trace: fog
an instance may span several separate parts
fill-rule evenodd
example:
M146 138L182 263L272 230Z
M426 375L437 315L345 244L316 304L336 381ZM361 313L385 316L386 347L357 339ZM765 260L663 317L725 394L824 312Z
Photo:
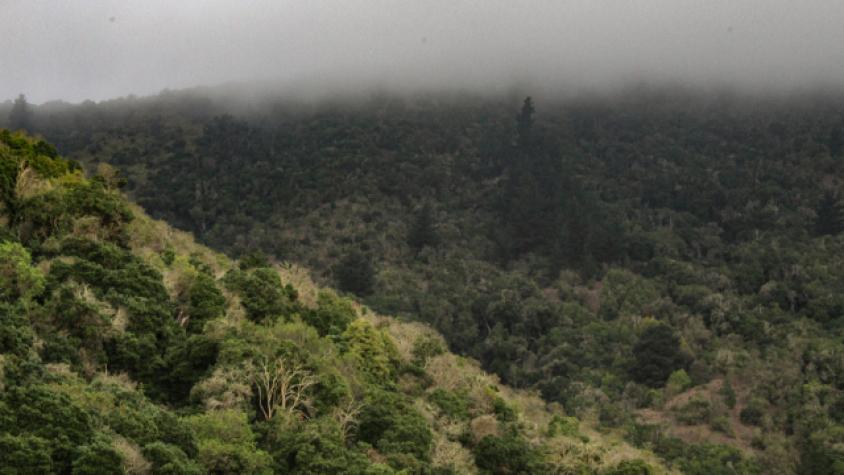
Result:
M0 101L24 93L35 103L58 99L75 101L157 93L161 90L232 82L269 85L282 89L304 84L351 91L372 86L398 90L429 89L465 89L480 92L505 91L517 84L560 91L599 90L633 82L655 82L707 87L736 87L750 90L783 91L844 85L844 2L837 0L597 0L516 1L510 0L341 1L301 0L297 1L99 0L82 1L0 0Z

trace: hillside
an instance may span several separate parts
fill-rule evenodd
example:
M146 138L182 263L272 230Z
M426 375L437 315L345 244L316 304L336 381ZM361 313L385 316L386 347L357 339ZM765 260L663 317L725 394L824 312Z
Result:
M151 218L117 192L114 174L105 173L86 178L75 163L59 157L51 145L23 134L0 130L0 463L2 473L132 473L584 473L621 474L668 473L653 453L633 448L615 434L601 433L531 393L510 389L482 371L474 361L447 352L442 336L424 324L399 322L311 282L306 271L294 265L273 265L255 253L237 262L195 243L190 235Z
M450 351L476 359L506 384L532 390L604 432L623 435L630 444L656 452L667 464L689 473L842 473L844 270L844 212L840 203L844 162L844 98L834 94L757 97L635 87L618 94L566 100L481 97L459 94L389 96L302 103L275 96L244 103L232 92L190 91L80 105L47 104L33 109L32 127L54 141L64 154L112 179L157 218L194 233L201 242L231 255L250 256L259 248L275 260L311 268L317 281L353 293L376 311L431 325L443 335Z

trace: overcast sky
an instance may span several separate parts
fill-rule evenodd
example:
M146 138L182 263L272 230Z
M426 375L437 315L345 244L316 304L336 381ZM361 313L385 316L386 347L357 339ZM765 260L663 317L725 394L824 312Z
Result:
M562 88L599 87L632 80L678 81L708 85L726 83L750 87L785 89L819 84L844 85L844 0L483 0L473 1L441 0L384 1L372 0L239 0L223 1L167 0L0 0L0 101L24 91L32 101L102 99L232 81L272 81L280 83L298 80L404 87L502 89L521 81Z

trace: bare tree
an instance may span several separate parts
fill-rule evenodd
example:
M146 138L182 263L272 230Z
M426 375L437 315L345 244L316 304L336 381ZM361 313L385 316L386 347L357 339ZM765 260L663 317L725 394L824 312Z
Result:
M265 420L270 420L280 410L292 413L304 407L308 407L310 403L307 393L309 388L317 383L317 380L310 371L304 369L301 365L290 363L279 357L274 360L264 358L258 363L252 365L251 377L258 391L258 401L260 409Z
M350 398L343 404L335 408L332 414L335 420L338 424L340 428L342 437L345 442L351 432L358 423L358 418L364 406L362 402L358 402L354 398Z

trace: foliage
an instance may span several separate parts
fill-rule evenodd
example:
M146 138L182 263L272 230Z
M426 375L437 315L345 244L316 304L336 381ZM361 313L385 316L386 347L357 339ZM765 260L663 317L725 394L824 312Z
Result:
M680 369L671 373L666 383L666 388L670 393L675 394L681 393L688 389L692 386L692 381L684 369Z
M357 250L353 250L344 256L334 270L336 277L338 288L344 291L353 293L360 296L365 296L372 292L375 282L375 271L371 261L365 254Z
M760 421L767 434L755 450L764 473L787 472L802 459L835 460L833 426L839 423L844 371L840 333L844 308L844 239L833 231L841 188L841 96L825 92L816 98L724 96L644 87L608 97L532 100L520 115L521 100L466 95L380 96L354 102L302 104L276 97L232 116L225 100L181 93L61 108L51 105L34 107L33 125L67 155L93 169L107 161L127 177L126 191L159 218L196 233L199 240L243 259L244 265L215 265L210 280L234 268L247 275L271 262L286 261L283 272L307 265L319 284L335 281L343 258L358 251L378 273L363 301L376 311L425 322L444 334L447 348L473 358L507 384L537 390L571 415L627 425L639 408L662 412L671 406L671 390L655 392L676 371L684 369L698 392L711 393L713 383L729 376L740 408L756 397L764 401ZM230 404L252 414L252 388L237 378L237 354L247 359L260 331L275 332L272 320L321 325L303 343L326 351L294 351L295 344L273 339L276 349L320 374L313 419L329 414L342 401L356 400L373 383L398 393L412 386L418 396L433 392L424 378L440 359L420 350L419 361L366 364L367 355L382 355L375 338L351 352L344 336L352 326L330 330L335 314L308 314L316 292L307 292L256 320L267 324L240 335L242 301L273 306L223 282L213 282L228 298L225 312L194 326L177 323L190 310L187 290L171 293L172 266L160 266L170 248L182 260L191 252L164 231L140 251L157 275L110 250L107 265L87 253L63 250L63 241L86 240L123 249L137 245L137 236L125 233L130 213L110 179L86 179L44 142L0 131L0 237L25 247L46 280L45 291L10 312L8 372L20 380L22 357L66 363L89 377L100 371L127 372L147 396L195 411ZM438 244L414 249L408 240L424 207L429 206ZM712 467L743 464L720 452L688 450L673 461L702 459ZM83 324L79 331L54 313L66 303ZM667 327L674 337L649 341L654 323ZM401 355L412 354L413 337L397 345ZM727 443L743 446L750 442L739 430ZM196 400L184 397L189 385L201 386ZM110 294L101 280L127 289ZM184 332L209 338L186 343ZM270 259L248 258L259 247ZM103 318L113 323L107 332L98 324ZM222 348L215 364L213 341ZM230 337L245 351L233 352ZM490 409L489 400L472 407Z
M261 267L246 271L240 270L232 270L227 273L223 280L228 289L239 293L244 307L250 319L257 322L273 321L281 316L289 315L294 308L296 295L292 287L284 287L277 272L273 268Z
M339 335L343 333L349 325L358 316L351 301L338 296L332 292L326 291L320 291L317 297L317 308L305 311L303 317L311 326L315 327L322 336L329 335Z
M291 282L290 266L276 266L256 252L247 252L239 264L192 243L188 237L152 220L128 203L117 189L121 181L108 167L99 167L103 176L86 178L72 162L60 158L53 147L19 133L0 132L0 175L3 195L0 210L0 442L0 471L13 473L16 466L40 473L149 473L172 474L227 473L458 473L476 471L481 463L491 472L499 459L528 470L545 467L546 457L537 442L545 439L516 407L533 405L529 416L546 421L545 405L533 396L505 391L470 360L454 357L436 332L371 314L352 300L325 289L306 287L302 300ZM515 330L535 315L555 319L554 311L538 299L539 289L529 285L520 290L516 306L496 289L477 298L499 316L515 318L508 327ZM201 229L213 221L213 208L201 207L192 212ZM487 421L487 443L466 436L471 429L481 431ZM471 449L481 447L482 457L490 460L474 464ZM444 368L442 361L459 361L455 367ZM427 246L418 253L421 260L433 248ZM575 456L561 450L563 460Z
M547 468L544 464L538 450L530 445L526 440L514 433L509 432L501 436L487 436L482 439L473 450L476 462L482 473L495 474L534 474L547 473Z
M248 423L246 414L231 410L222 410L189 417L187 422L196 435L198 442L198 450L197 459L204 467L206 471L214 473L232 473L255 474L267 472L271 463L270 456L257 448L254 435Z
M429 400L438 407L442 414L450 418L458 420L469 418L470 401L466 394L446 390L438 388L428 395Z
M38 269L31 266L31 257L29 252L20 244L12 242L0 242L0 301L12 303L20 300L28 301L39 294L44 289L44 276Z
M363 374L374 384L386 387L391 387L398 376L399 364L399 359L397 351L394 345L386 334L375 328L365 320L359 319L353 322L341 336L343 346L349 359L351 359Z
M658 387L663 385L672 372L678 369L682 369L687 363L687 358L681 351L678 338L668 325L658 324L646 328L633 348L635 363L631 370L631 374L638 382L653 387Z
M820 236L827 235L834 235L838 234L844 230L844 210L841 206L836 195L828 191L819 203L816 210L815 233Z

